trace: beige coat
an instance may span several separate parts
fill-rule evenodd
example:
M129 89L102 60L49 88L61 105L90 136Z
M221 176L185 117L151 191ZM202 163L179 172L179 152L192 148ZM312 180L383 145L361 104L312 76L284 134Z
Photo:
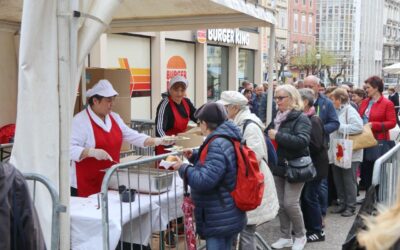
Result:
M247 212L248 221L248 225L259 225L273 219L278 214L279 204L273 177L271 172L267 164L263 159L267 160L268 154L263 131L265 128L261 121L256 115L251 113L248 107L246 107L237 114L233 121L236 124L243 130L244 121L248 119L255 121L258 125L257 125L252 122L248 124L245 131L244 130L243 138L246 142L247 146L255 152L258 161L259 161L261 170L264 175L265 186L263 199L261 205L254 210Z

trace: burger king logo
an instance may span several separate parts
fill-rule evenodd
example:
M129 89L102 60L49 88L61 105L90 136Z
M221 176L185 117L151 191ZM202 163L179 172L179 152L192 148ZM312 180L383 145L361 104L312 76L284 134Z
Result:
M206 43L207 39L207 30L203 29L204 30L198 30L197 33L197 41L198 43L202 43L202 44Z
M183 77L187 78L187 66L185 60L180 56L173 56L168 60L167 67L167 88L168 90L170 81L174 76L179 75L183 76Z

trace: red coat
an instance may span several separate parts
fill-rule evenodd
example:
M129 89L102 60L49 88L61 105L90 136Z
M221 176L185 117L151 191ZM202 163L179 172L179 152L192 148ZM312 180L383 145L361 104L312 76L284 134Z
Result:
M379 140L390 140L389 130L395 127L396 123L396 116L394 106L392 102L383 96L381 96L377 102L372 105L369 117L369 121L372 125L372 130L376 139ZM359 113L362 118L368 106L370 98L366 98L361 104L359 109ZM383 128L382 124L384 126L384 130Z

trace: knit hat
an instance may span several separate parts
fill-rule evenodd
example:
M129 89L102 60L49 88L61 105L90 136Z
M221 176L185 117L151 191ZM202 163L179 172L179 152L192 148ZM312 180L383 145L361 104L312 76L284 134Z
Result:
M185 86L185 90L188 86L188 80L184 77L180 75L177 75L170 80L168 89L172 88L174 84L179 83L183 83Z
M221 124L228 119L226 111L223 105L215 102L211 102L203 105L198 109L196 111L194 115L196 119L198 119L206 122L215 123L219 125Z

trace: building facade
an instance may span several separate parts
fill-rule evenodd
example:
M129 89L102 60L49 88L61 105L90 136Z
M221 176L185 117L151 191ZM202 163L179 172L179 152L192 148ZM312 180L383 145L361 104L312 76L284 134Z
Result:
M382 1L370 0L363 0L361 8L361 21L360 44L360 53L359 76L354 78L354 83L362 86L364 81L371 75L381 75L382 63L382 56L383 40L379 34L383 34L382 18L383 14L384 6Z
M346 81L357 83L359 71L361 18L361 0L319 0L317 4L317 22L316 26L317 40L317 47L321 50L329 51L334 56L337 63L330 68L332 77L342 71L342 75L337 80L337 84ZM325 83L329 81L324 78Z
M288 56L291 57L304 54L305 52L315 48L316 42L315 34L316 16L316 4L317 0L290 0L288 5L289 23L288 21L289 29L289 39ZM295 68L291 67L291 71L294 77L299 78L304 78L304 75L301 75L300 71Z
M384 0L383 21L384 19L383 28L383 32L379 34L383 34L383 54L382 52L383 67L389 66L395 63L400 62L400 0ZM386 84L390 85L394 85L398 83L398 75L394 75L384 74L384 79Z
M169 80L176 75L181 75L187 78L189 82L187 95L197 107L208 101L218 100L221 92L227 90L237 90L243 79L258 84L262 83L262 41L258 29L210 29L206 30L182 31L147 32L119 34L103 34L101 38L90 54L90 67L115 68L125 68L130 69L132 94L131 105L131 119L154 119L157 106L161 100L162 93L166 92Z
M286 65L288 64L287 58L287 54L289 43L289 34L288 29L289 25L288 20L288 6L290 0L267 0L266 2L267 6L271 7L276 9L276 18L277 23L275 29L275 59L275 65L273 65L274 74L272 78L279 80L278 71L283 65L285 72L287 69ZM267 27L264 33L264 48L265 52L264 57L264 61L266 63L268 57L267 53L269 48L269 43L270 39L269 35L271 30ZM286 53L284 60L280 60L282 52ZM267 72L269 66L265 63L265 67L264 72ZM264 80L268 77L264 74L265 75Z

